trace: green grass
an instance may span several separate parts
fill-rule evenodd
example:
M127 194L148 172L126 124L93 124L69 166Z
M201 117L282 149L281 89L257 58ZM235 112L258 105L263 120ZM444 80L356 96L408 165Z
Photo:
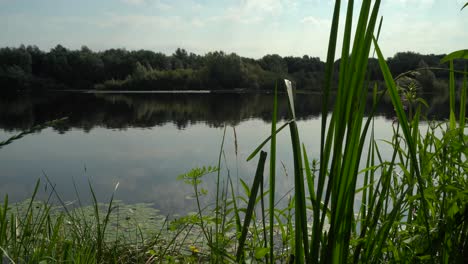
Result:
M178 178L192 186L198 212L170 221L166 219L154 224L153 233L138 224L124 226L121 219L114 217L119 211L112 195L106 206L97 202L91 183L92 206L69 209L65 203L58 209L48 202L35 202L39 182L29 203L15 211L6 197L0 211L0 253L4 262L25 263L75 262L90 263L161 263L187 262L228 263L232 262L287 263L461 263L468 258L468 179L466 115L467 72L453 71L453 59L466 59L466 50L453 52L441 61L450 65L450 120L439 122L428 120L422 115L426 103L418 98L417 91L408 86L404 92L396 84L378 44L378 36L383 23L377 24L380 1L363 0L352 32L355 8L353 0L347 1L339 74L333 76L342 1L336 0L329 40L323 100L320 147L320 155L311 161L306 148L301 143L295 115L294 92L290 82L286 80L290 119L283 125L277 128L277 88L274 93L271 135L258 146L246 160L252 160L259 154L257 169L252 183L239 179L242 192L235 192L224 152L225 128L216 167L195 168ZM276 137L288 125L294 164L294 187L285 206L278 206L281 197L275 197L277 168L276 155ZM380 101L388 93L395 110L396 119L393 125L393 137L381 142L376 141L374 130L374 113ZM366 65L374 47L386 85L380 89L369 81ZM201 198L209 192L201 187L204 175L216 173L215 201L209 205L202 204ZM329 98L333 83L339 84L335 104L329 114ZM460 103L456 106L455 74L463 75L464 81L459 89ZM366 105L366 93L370 84L375 86L372 105ZM384 143L392 148L390 159L383 159L380 150ZM268 154L265 149L270 142L269 177L263 177ZM1 143L0 147L20 138L24 135ZM423 121L428 126L424 131L420 126ZM370 114L365 115L365 109L371 109Z

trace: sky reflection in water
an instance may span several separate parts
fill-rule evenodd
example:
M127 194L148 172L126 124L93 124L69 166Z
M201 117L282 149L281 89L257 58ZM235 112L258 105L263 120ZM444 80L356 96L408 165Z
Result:
M221 168L224 178L229 173L235 183L240 177L250 183L255 172L257 159L246 162L246 158L270 133L269 113L271 95L211 95L204 99L200 94L192 101L185 95L159 98L157 94L145 99L128 95L111 96L103 95L79 95L76 102L50 105L34 98L21 107L22 100L9 101L12 106L4 111L0 121L0 141L44 119L58 118L61 113L70 112L70 120L64 124L29 135L0 149L0 196L8 194L11 201L20 201L30 197L37 179L41 179L40 197L45 198L51 189L46 183L45 174L55 186L63 201L75 201L74 180L82 202L89 202L90 196L88 184L89 178L100 201L107 201L118 181L120 185L114 197L127 203L150 202L164 213L182 213L194 209L194 200L190 199L193 190L181 181L176 180L177 176L188 171L193 167L216 165L223 135L223 124L227 124L224 148L226 159ZM297 103L300 135L310 159L319 158L320 119L315 111L307 111L307 98ZM293 185L292 154L288 129L284 129L278 137L277 189L278 197L288 192ZM382 112L375 120L376 139L388 139L392 133L391 113ZM208 200L212 200L215 193L215 174L205 176L204 186L209 191ZM386 143L380 142L382 152L387 155L391 149ZM238 154L236 158L234 144L234 126L237 134ZM280 104L280 116L286 117L285 102ZM71 111L67 109L70 105L85 106ZM311 109L320 109L320 105L314 104ZM320 102L319 98L310 98L310 101ZM57 100L64 100L61 94ZM268 175L268 165L264 175Z

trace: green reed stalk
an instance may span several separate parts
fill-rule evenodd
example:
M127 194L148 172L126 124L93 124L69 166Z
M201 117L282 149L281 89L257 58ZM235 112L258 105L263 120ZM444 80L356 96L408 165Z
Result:
M5 195L4 201L3 208L0 208L0 247L5 247L8 238L7 237L7 224L8 218L7 214L8 206L8 195ZM1 258L1 254L0 256Z
M309 253L307 225L307 217L306 200L304 182L304 176L303 172L304 170L302 162L301 148L295 113L293 93L291 82L287 80L285 80L287 90L290 113L292 121L289 125L290 127L290 131L294 163L294 171L295 215L295 257L300 261L305 257L306 262L310 263L311 259Z
M263 182L264 165L266 160L267 154L266 152L261 151L259 160L256 172L250 193L249 197L248 204L245 214L244 223L242 229L241 235L238 241L238 247L236 255L236 262L240 263L244 261L244 248L245 242L247 238L247 234L254 211L254 208L259 187ZM264 194L259 194L262 195Z
M105 257L103 255L106 244L105 241L105 236L107 227L109 223L110 217L113 210L113 205L114 195L120 183L117 183L112 194L109 202L107 208L103 221L100 220L99 204L93 188L90 181L88 181L89 186L92 197L93 203L94 215L97 227L97 232L96 237L97 241L97 249L96 256L99 262Z
M328 137L326 130L328 111L328 106L329 96L333 83L333 66L335 59L335 55L338 31L341 0L336 0L335 3L329 40L327 55L327 59L325 67L325 80L323 92L323 97L321 131L320 156L320 166L317 193L318 201L322 198L327 171L328 167L329 155L331 147L331 134L333 130L333 126L334 122L332 118L328 132ZM313 219L313 226L311 248L311 259L319 261L320 243L322 240L322 232L325 214L321 214L319 207L319 202L314 206Z
M335 6L329 43L327 63L326 66L326 80L324 90L325 104L322 110L322 130L320 154L320 168L317 195L318 199L321 199L325 181L332 143L331 138L334 129L335 119L333 115L330 124L327 137L325 137L326 129L326 121L328 113L328 95L332 85L332 77L337 34L340 8L340 1L336 1ZM319 244L322 239L322 231L325 219L325 214L319 211L319 203L314 208L314 221L311 247L313 259L317 261L319 260ZM327 206L328 198L330 193L328 188L325 200L325 206ZM337 98L337 102L336 104L338 107L340 98ZM345 39L345 43L348 43L346 36ZM346 44L344 44L344 50L346 50ZM340 72L343 72L340 65ZM345 56L344 60L347 60L347 56ZM346 19L349 23L350 18ZM352 6L352 2L350 2L350 6ZM346 32L350 31L348 28Z
M273 135L270 135L250 154L246 160L247 161L249 161L257 155L262 149L266 144L267 143L273 138ZM289 120L279 128L278 128L274 134L276 137L276 133L277 134L292 122L292 120Z
M221 144L218 160L218 164L217 166L218 168L216 182L216 191L215 212L215 247L218 248L219 246L219 209L220 211L219 204L219 200L220 180L220 168L222 155L224 147L224 144L226 132L226 127L225 125Z
M460 101L459 120L459 126L461 130L461 133L459 134L464 135L464 130L466 119L466 112L467 92L467 77L468 75L466 67L465 68L465 73L463 76L463 83L460 97Z
M345 28L336 104L327 130L328 98L332 84L333 68L340 8L340 1L336 1L330 38L328 56L326 67L326 77L324 93L324 106L322 110L322 131L320 155L320 167L316 195L317 199L314 199L313 190L309 190L313 213L313 228L310 246L307 229L307 215L305 199L304 177L299 137L295 121L294 104L291 85L286 80L291 116L290 127L294 161L295 207L295 222L294 255L297 261L315 262L327 262L340 263L346 261L349 250L349 244L354 220L353 215L354 198L360 158L370 120L365 124L362 132L365 103L364 97L366 90L365 79L369 53L376 22L380 1L376 1L371 11L371 0L363 1L359 18L352 51L349 57L353 5L353 1L349 1ZM306 170L306 177L309 187L313 189L312 178L307 158L305 153ZM331 224L329 233L324 237L322 232L327 214ZM268 138L255 150L249 158L253 157L266 142ZM325 193L325 200L322 206L320 200ZM331 210L328 214L328 204L331 200ZM325 189L325 183L328 176L328 181Z
M453 60L450 60L449 65L450 72L449 75L449 88L450 108L450 118L449 116L450 124L450 129L455 129L456 127L455 108L455 84L454 69Z
M269 222L270 226L269 231L269 260L271 264L275 263L274 262L274 215L275 199L275 195L276 187L275 189L276 175L276 133L277 111L278 106L277 97L277 84L276 82L274 90L273 110L272 117L271 133L270 156L270 167L269 190L270 188L269 195Z
M343 53L341 60L338 87L337 98L327 138L330 146L325 146L326 157L321 160L323 166L328 166L327 160L331 161L330 171L325 198L325 205L327 206L330 198L331 204L331 223L326 245L327 249L325 258L334 263L342 263L347 259L350 238L352 229L354 196L358 169L362 148L361 139L366 137L366 129L361 133L362 122L364 115L365 104L364 95L367 89L364 84L371 42L376 22L380 1L376 1L371 13L371 1L363 1L355 34L353 47L349 56ZM349 37L351 26L352 18L353 1L349 1L343 47L344 52L349 48ZM322 216L320 224L316 229L323 228L325 215L322 211ZM322 169L321 174L327 172Z

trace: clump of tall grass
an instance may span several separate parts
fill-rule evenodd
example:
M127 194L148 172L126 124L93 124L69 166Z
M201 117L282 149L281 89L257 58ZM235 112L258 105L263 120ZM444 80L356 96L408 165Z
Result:
M126 205L113 199L113 194L107 203L98 203L90 183L90 189L92 200L91 205L83 205L78 196L76 204L63 202L57 194L54 185L48 199L44 201L35 200L41 184L38 180L30 200L17 204L10 204L6 195L0 210L0 263L155 263L181 261L198 261L206 258L206 249L202 253L203 241L200 237L200 231L194 221L194 216L190 215L171 220L164 216L160 215L148 205ZM58 203L53 200L53 196L57 196Z
M246 187L248 199L243 198L243 204L234 203L239 197L217 196L215 208L215 224L233 218L238 236L234 242L235 252L219 251L220 244L207 236L215 260L233 260L244 263L247 259L274 263L281 260L289 262L308 263L426 262L454 263L463 261L468 256L467 245L468 226L466 217L468 196L467 191L467 137L464 133L466 100L466 76L462 87L458 121L456 117L453 59L463 58L466 51L455 52L442 60L450 62L450 121L439 123L428 121L428 129L424 132L420 131L420 122L424 120L420 110L425 104L413 90L410 94L402 95L396 85L377 42L382 20L377 30L377 17L381 1L362 1L355 33L351 39L354 7L354 1L350 0L347 7L335 105L329 117L328 104L333 78L333 67L336 49L341 1L336 1L332 23L326 69L319 161L311 164L305 148L301 144L295 118L293 92L290 82L286 80L290 109L290 121L276 129L276 91L271 134L249 157L248 161L260 152L256 175L250 188ZM289 126L294 163L294 195L288 208L289 214L275 206L276 136L285 126ZM388 92L395 109L394 137L386 141L393 149L390 160L382 158L374 133L373 114L384 94ZM385 91L379 94L374 88L374 103L367 107L365 97L369 85L366 71L372 43L375 49L385 81ZM261 150L270 141L270 176L267 191L259 191L259 187L263 187L263 174L267 153ZM277 241L274 237L275 230L279 230L286 239L286 252L275 252ZM406 96L411 105L407 114L402 102L402 96ZM218 213L221 208L226 212L233 212L232 218ZM213 237L223 236L225 230L216 229ZM269 208L265 208L263 198L269 194ZM365 111L369 106L371 111L366 120ZM261 208L258 214L254 208L258 203ZM362 155L367 142L367 156ZM265 215L269 215L269 221L265 220Z
M0 210L0 246L2 259L7 263L38 263L50 261L59 262L76 261L79 263L96 262L97 258L94 241L88 237L76 237L74 232L69 233L65 233L65 227L69 226L68 231L73 230L75 226L73 222L68 222L63 214L57 215L53 214L53 207L48 201L44 202L35 201L39 186L38 180L31 198L26 205L16 210L9 204L7 194L5 197L3 206Z

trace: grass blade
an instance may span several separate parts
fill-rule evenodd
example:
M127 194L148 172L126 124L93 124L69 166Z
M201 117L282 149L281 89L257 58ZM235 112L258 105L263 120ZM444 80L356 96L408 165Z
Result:
M465 50L459 50L451 53L447 55L443 58L441 59L440 63L445 63L455 59L468 59L468 49L463 49Z
M295 207L295 256L298 261L303 261L303 255L307 264L311 262L309 252L309 245L307 227L307 215L305 193L303 169L301 150L298 128L295 119L292 120L294 121L289 124L290 130L294 163L294 173ZM295 118L294 101L291 82L289 80L285 80L287 92L290 112L293 118Z
M274 216L275 198L276 164L276 133L277 111L278 104L277 101L277 84L275 84L274 95L273 109L271 131L270 157L270 172L269 185L270 191L269 204L270 220L269 218L270 226L269 234L270 258L270 263L274 263Z
M247 236L248 229L251 221L254 210L254 207L259 187L263 182L263 177L265 161L266 161L267 153L261 150L259 160L253 184L250 192L248 204L246 212L243 226L241 235L239 239L239 243L236 256L236 262L238 263L243 262L244 254L244 247Z
M7 240L7 222L8 216L7 218L8 202L8 195L5 195L3 208L0 208L0 246L3 246L4 244Z
M224 128L222 140L219 155L217 168L218 168L217 172L216 185L216 198L215 205L216 203L215 212L215 248L218 249L219 247L219 222L220 224L219 217L219 213L220 209L219 204L220 198L219 194L220 188L220 173L221 169L220 169L222 154L224 149L224 145L226 132L226 126L224 126Z
M266 139L250 154L246 160L246 161L250 161L253 157L255 157L260 150L271 140L272 136L278 134L278 133L292 122L292 120L288 121L279 128L277 129L275 133L271 135Z
M453 60L450 60L449 65L450 70L449 79L449 89L450 107L449 126L451 130L455 129L456 127L455 108L455 84L454 69Z
M55 125L68 119L68 116L63 118L50 121L44 123L33 127L18 134L11 137L4 141L0 141L0 149L5 146L10 144L15 141L20 139L29 134L31 134L39 131L47 127Z
M463 82L460 99L460 103L459 122L459 126L461 130L461 133L463 136L464 132L465 123L466 115L466 110L467 90L467 76L468 74L466 73L465 73L463 78ZM465 71L466 72L466 68Z

